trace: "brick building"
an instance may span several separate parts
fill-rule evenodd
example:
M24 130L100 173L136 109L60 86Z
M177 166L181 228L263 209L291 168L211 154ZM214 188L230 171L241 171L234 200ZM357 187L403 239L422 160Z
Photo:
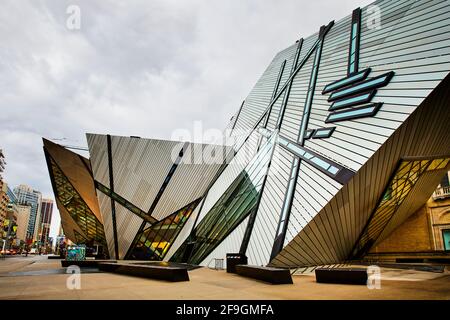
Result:
M375 258L391 260L406 257L416 256L419 260L431 256L447 255L450 250L450 187L449 183L450 171L443 178L441 182L428 200L420 209L416 211L386 239L374 247L370 252L369 258Z

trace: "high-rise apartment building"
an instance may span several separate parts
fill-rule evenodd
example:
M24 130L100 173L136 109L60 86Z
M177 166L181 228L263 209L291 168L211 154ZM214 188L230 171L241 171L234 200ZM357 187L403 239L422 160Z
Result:
M8 210L9 198L7 194L7 185L0 177L0 226L3 226L4 221L7 219Z
M45 245L48 241L49 237L50 227L52 217L53 207L53 200L51 199L42 199L38 229L38 235L37 239L40 243L41 245Z
M18 203L22 205L28 205L31 207L30 214L26 234L26 239L37 239L38 229L37 225L40 219L40 215L42 198L41 192L38 191L26 185L20 185L14 189L14 193L16 194Z
M31 211L31 206L29 205L25 205L17 204L17 227L16 238L25 242L27 240L27 236L28 224L30 219Z

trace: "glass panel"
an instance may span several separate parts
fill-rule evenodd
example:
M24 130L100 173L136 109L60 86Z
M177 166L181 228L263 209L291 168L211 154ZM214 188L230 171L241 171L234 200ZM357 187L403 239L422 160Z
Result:
M313 130L309 129L311 130L306 130L305 135L305 139L310 139L314 131L315 130Z
M329 136L331 131L333 130L331 129L320 129L322 130L317 130L315 134L314 135L315 139L316 138L328 137Z
M352 66L355 62L355 53L353 49L350 53L351 54L350 57L350 63Z
M432 161L428 169L426 170L436 170L445 168L447 166L449 159L436 159Z
M326 170L328 169L330 165L328 163L317 157L314 157L311 161L322 168Z
M448 230L443 230L443 234L444 248L445 251L450 251L450 229L446 229Z
M440 186L444 188L445 187L446 187L450 186L449 176L447 172L441 180L440 185Z
M167 217L159 222L144 230L138 238L139 239L131 250L130 259L141 260L162 260L168 251L186 222L189 218L201 199L198 199Z
M354 110L336 113L330 114L328 120L336 120L348 117L353 117L367 114L371 114L374 110L375 107L374 106L370 106L370 107L358 109L359 110Z
M78 193L64 174L59 168L55 161L50 157L50 165L55 186L55 195L86 236L87 238L78 233L76 235L77 244L90 244L88 245L100 244L106 248L106 241L103 229L103 226Z
M366 102L369 98L371 93L366 93L368 94L365 94L350 98L343 100L338 101L333 104L332 108L335 108L340 107L344 105L350 104L358 102Z
M351 73L355 71L355 65L353 64L351 64L349 68L350 73Z
M330 168L328 170L330 173L335 174L339 171L339 169L333 166L330 166Z
M355 38L357 35L357 29L358 25L357 23L353 23L352 26L352 38Z
M337 88L339 88L351 83L358 81L364 78L367 74L367 70L365 70L358 73L347 78L341 80L335 83L330 84L325 87L324 91L331 91Z
M294 144L290 143L288 145L288 149L292 152L299 156L304 156L305 152L305 151L298 146Z
M312 159L314 156L311 154L307 152L305 152L304 157L305 158L308 160Z
M385 228L416 184L418 180L426 171L438 168L440 163L449 161L450 159L445 159L406 161L402 161L393 178L389 183L386 188L382 199L378 205L368 225L361 235L353 253L354 257L359 257L368 252Z
M378 78L372 79L358 85L353 86L353 87L336 92L332 94L331 93L330 99L334 99L355 92L359 91L372 86L377 86L375 85L381 84L387 80L388 75L385 75Z

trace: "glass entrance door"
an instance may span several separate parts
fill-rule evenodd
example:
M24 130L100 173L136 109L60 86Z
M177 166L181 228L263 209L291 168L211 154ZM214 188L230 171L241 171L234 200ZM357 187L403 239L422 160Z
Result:
M444 250L449 251L450 251L450 229L449 229L441 231L443 232L444 249Z

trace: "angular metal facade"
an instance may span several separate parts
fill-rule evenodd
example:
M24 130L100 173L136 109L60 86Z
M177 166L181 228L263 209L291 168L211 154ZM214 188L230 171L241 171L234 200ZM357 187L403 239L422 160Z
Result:
M354 258L352 251L367 224L394 172L402 159L418 156L426 158L450 155L450 136L445 124L450 121L447 96L450 66L450 8L445 1L378 1L374 3L380 10L380 26L373 26L370 21L373 15L364 7L341 20L325 26L315 34L299 41L277 54L235 116L232 135L238 136L235 148L257 141L245 154L252 154L262 142L258 128L265 127L271 131L279 130L277 169L271 168L261 198L246 253L251 264L268 264L286 267L327 264ZM200 221L230 184L225 179L232 171L227 168L206 195L204 209L200 214ZM213 258L224 258L224 252L239 252L242 241L225 241L226 251L218 247L201 263L205 265ZM382 239L406 219L405 213L397 210L376 242ZM427 197L438 182L437 173L421 191ZM290 149L282 145L283 140L292 142ZM250 138L239 130L247 129L251 131ZM334 174L337 168L345 175ZM239 150L235 157L244 157ZM285 209L287 217L282 217Z
M450 7L447 1L383 0L365 8L358 8L341 20L322 26L316 34L299 41L277 54L228 124L226 133L235 138L232 150L225 150L233 159L227 163L207 164L190 164L183 162L193 156L192 144L167 141L87 134L93 178L103 191L96 193L111 257L130 259L137 257L133 250L158 252L142 258L208 265L214 257L224 259L226 253L238 252L247 254L250 264L292 267L327 264L359 258L393 231L432 193L442 173L450 168L450 110ZM193 202L195 206L185 210Z
M189 210L194 211L202 196L218 172L223 166L223 160L208 164L194 158L194 154L205 154L212 150L226 154L232 150L226 147L182 142L102 135L88 134L87 139L90 152L94 179L100 188L99 197L100 210L104 221L106 237L111 256L120 259L130 259L136 255L149 259L163 259L176 237L171 238L170 245L164 246L164 255L160 252L159 247L152 247L153 242L148 239L164 238L165 228L181 228L180 223L186 224L184 220L174 224L163 225L158 236L154 234L153 226L160 226L166 219L190 204L196 204ZM140 253L133 253L138 245L149 244L141 250L148 253L145 257ZM191 211L186 218L191 218Z
M74 242L91 245L101 245L106 252L107 247L103 225L103 221L100 212L90 165L89 160L58 145L48 140L44 139L44 151L55 197L57 206L60 213L62 226L66 237Z

